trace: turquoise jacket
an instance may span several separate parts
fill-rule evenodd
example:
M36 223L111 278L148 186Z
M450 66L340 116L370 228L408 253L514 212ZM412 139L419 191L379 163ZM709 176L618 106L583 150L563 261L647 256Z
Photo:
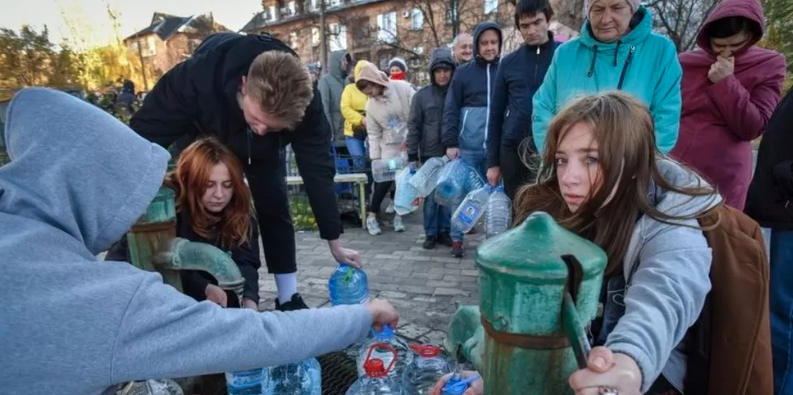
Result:
M681 84L682 70L677 58L676 48L670 40L652 32L652 14L642 6L635 17L635 28L617 42L608 44L597 41L591 33L589 21L585 22L581 36L566 43L558 48L542 85L533 98L533 137L537 148L542 154L547 130L553 118L569 100L578 95L620 89L635 96L648 105L653 115L656 127L656 144L661 152L668 153L675 145L678 135L681 106Z

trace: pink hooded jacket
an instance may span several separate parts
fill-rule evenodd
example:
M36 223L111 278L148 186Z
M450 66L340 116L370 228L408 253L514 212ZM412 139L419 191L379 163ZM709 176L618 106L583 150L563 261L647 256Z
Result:
M711 48L706 28L710 23L723 18L737 16L747 18L758 24L758 31L765 31L765 19L762 8L757 0L725 0L714 9L696 38L699 49L681 54L679 59L683 69L682 90L682 113L678 140L670 155L694 168L715 185L728 204L743 211L752 173L752 153L751 142L763 133L780 98L786 71L785 57L776 52L754 46L762 36L757 36L742 50L735 54L734 74L714 85L707 76L710 68L717 58Z

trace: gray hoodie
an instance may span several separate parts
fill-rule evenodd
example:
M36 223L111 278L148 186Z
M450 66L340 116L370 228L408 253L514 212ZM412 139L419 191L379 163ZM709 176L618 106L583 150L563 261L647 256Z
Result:
M711 287L709 276L712 259L712 253L697 220L670 221L687 226L671 225L643 215L635 226L624 262L624 273L627 285L624 298L625 312L607 338L606 344L612 351L630 355L637 363L642 372L643 380L642 391L647 391L661 372L677 388L681 390L686 369L686 360L683 340L689 327L695 323L703 307L705 298ZM660 189L654 186L648 191L655 202L655 208L664 213L675 216L691 215L716 206L723 199L718 195L694 197ZM661 175L670 183L679 187L708 186L706 182L686 168L668 159L661 159L657 161Z
M318 89L320 94L324 112L331 127L334 139L339 139L344 140L344 120L341 113L340 106L342 93L346 84L345 77L345 70L340 67L346 56L345 50L331 52L328 67L328 73L322 76L318 84Z
M120 238L146 209L162 182L169 156L160 146L149 143L107 113L65 93L42 88L31 88L20 91L9 106L5 133L10 163L0 168L0 298L0 370L2 394L36 394L83 395L102 394L109 386L133 380L181 377L291 363L338 349L365 338L371 324L371 316L364 306L305 310L287 313L260 313L247 309L224 309L210 302L199 303L162 283L162 277L121 262L100 262L94 257Z

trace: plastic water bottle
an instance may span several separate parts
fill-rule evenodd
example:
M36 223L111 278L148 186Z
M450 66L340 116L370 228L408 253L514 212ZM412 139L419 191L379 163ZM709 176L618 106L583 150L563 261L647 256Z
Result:
M369 301L369 292L367 275L362 269L358 269L346 264L339 264L335 272L331 275L328 285L330 296L331 304L335 306L340 305L363 304Z
M429 159L417 170L415 175L410 180L410 184L417 189L421 197L427 197L435 190L440 174L444 167L449 161L448 157L444 156L439 158L435 157Z
M433 389L438 380L444 375L452 372L453 368L452 364L441 356L441 348L429 345L414 345L410 347L416 355L413 361L405 370L402 376L402 383L407 395L430 395Z
M466 233L472 229L485 212L490 194L489 187L481 187L470 192L452 215L451 225L454 230Z
M407 344L396 336L393 329L388 326L384 326L383 330L379 332L375 332L373 338L369 339L360 349L357 360L358 373L359 377L365 376L365 364L368 359L374 358L379 359L388 367L395 360L393 368L388 369L388 375L396 379L400 378L406 368L413 360L414 356ZM391 349L396 350L396 354L392 354Z
M396 189L394 203L395 212L400 216L409 214L415 211L419 208L419 193L409 182L415 175L417 171L410 166L401 170L396 176Z
M346 395L407 395L401 384L390 375L391 372L397 359L397 352L393 347L386 345L381 345L382 349L391 354L389 360L391 361L387 366L382 359L373 357L374 348L378 346L373 345L369 350L364 363L364 374L347 390Z
M375 182L382 182L395 181L396 173L406 167L408 163L407 155L401 155L398 157L386 160L380 159L372 161L372 175Z
M269 370L260 368L245 371L229 372L225 373L226 379L228 395L262 395L269 384Z
M447 207L454 208L463 200L468 191L467 187L472 169L461 160L457 159L448 162L443 168L438 178L435 193L435 201L439 204Z
M505 232L510 228L512 220L512 210L510 198L505 194L503 186L499 185L490 195L487 203L487 207L485 217L486 238L490 238Z
M321 372L319 363L316 359L312 358L299 363L279 366L280 367L270 368L270 382L263 394L266 395L321 395L322 391L321 386Z

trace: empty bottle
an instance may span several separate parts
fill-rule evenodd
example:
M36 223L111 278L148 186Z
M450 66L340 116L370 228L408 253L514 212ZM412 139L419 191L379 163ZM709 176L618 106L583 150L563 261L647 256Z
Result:
M379 359L387 366L391 365L395 355L397 357L395 362L393 368L388 370L388 375L398 379L403 373L405 369L413 360L414 356L407 344L396 336L393 329L386 325L382 331L374 333L372 338L365 342L359 352L357 360L358 373L359 377L365 376L365 362L369 359L374 358ZM395 350L398 354L392 354L391 349Z
M389 358L390 362L387 366L382 359L372 357L377 345L372 345L368 351L364 364L364 374L347 390L346 395L407 395L400 383L389 374L393 370L397 357L397 352L393 347L386 345L380 345L382 350L391 354Z
M440 175L444 167L449 161L448 157L444 156L439 158L435 157L429 159L417 170L415 175L410 180L410 184L417 189L421 197L426 197L432 193L435 189Z
M487 206L485 217L486 238L490 238L505 232L510 228L512 220L512 210L510 198L505 194L503 186L499 185L489 196Z
M490 187L486 186L471 191L453 213L451 221L452 229L461 232L466 233L473 228L485 212L490 194L489 191Z
M374 182L383 182L394 181L397 173L408 165L408 159L406 155L401 155L398 157L393 158L386 160L380 159L372 161L372 174Z
M468 191L470 172L474 170L467 165L461 160L457 159L448 162L443 168L438 178L435 191L435 201L441 205L452 208L456 208L465 197Z
M331 305L346 305L363 304L369 302L369 292L367 275L362 269L358 269L346 264L339 264L335 271L331 276L328 283Z
M396 189L394 201L394 206L396 214L401 216L409 214L417 210L420 204L418 190L411 185L409 181L415 176L416 170L411 167L413 166L409 166L401 170L400 170L396 177Z
M260 368L245 371L231 372L225 373L226 379L228 395L262 395L269 384L269 370Z
M443 376L453 371L453 367L450 362L441 356L441 350L438 346L424 345L414 345L410 347L416 355L413 361L405 370L402 376L402 383L407 395L427 395L431 394L434 387L438 380Z
M318 361L314 358L310 358L299 363L284 365L270 369L270 381L263 395L321 395L321 369Z

